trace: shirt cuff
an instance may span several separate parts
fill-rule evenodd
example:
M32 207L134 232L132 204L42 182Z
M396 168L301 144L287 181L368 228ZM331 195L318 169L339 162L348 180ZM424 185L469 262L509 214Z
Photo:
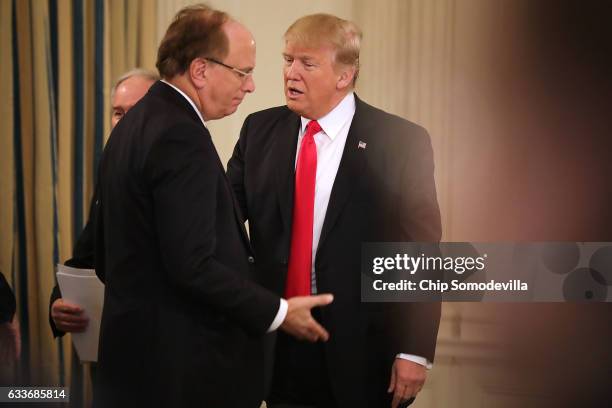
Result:
M282 298L280 298L280 303L278 311L275 317L267 331L267 333L269 333L275 331L284 321L286 317L288 309L288 304L286 300Z
M423 357L415 355L402 353L398 353L395 358L398 358L414 362L421 365L426 367L429 371L433 366L433 364Z

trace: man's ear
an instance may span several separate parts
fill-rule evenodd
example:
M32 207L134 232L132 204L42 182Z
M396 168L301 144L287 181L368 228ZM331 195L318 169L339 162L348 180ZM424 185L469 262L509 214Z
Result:
M207 70L209 66L208 62L202 58L196 58L189 64L189 72L190 78L192 82L196 89L200 89L204 87L206 83L207 77Z
M355 67L351 66L342 66L338 80L336 86L338 90L343 90L348 87L352 86L356 71Z

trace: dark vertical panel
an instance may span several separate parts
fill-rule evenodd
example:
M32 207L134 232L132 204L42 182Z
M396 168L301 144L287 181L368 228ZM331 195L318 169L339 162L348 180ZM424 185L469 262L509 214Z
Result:
M17 221L16 225L18 246L17 263L13 262L13 267L17 266L19 269L13 272L18 278L19 285L15 289L20 315L20 323L22 339L22 361L29 361L30 353L28 340L30 336L29 329L28 286L27 249L25 211L25 201L21 128L21 113L19 85L20 81L19 64L19 50L17 38L17 31L16 0L13 0L12 9L12 47L13 69L14 133L15 190L16 196L16 205L15 212Z

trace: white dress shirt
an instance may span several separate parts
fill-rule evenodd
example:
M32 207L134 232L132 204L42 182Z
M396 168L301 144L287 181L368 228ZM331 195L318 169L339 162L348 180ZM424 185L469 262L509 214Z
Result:
M285 320L288 309L288 305L286 300L281 298L279 308L275 317L268 329L268 333L276 330L283 322ZM170 83L164 80L160 80L174 89L188 101L195 111L205 127L207 127L206 123L201 113L197 108L197 107L190 97L177 87Z
M353 92L349 92L335 108L317 121L321 127L321 131L313 135L317 150L317 161L314 208L311 283L311 289L313 294L317 293L315 269L315 259L329 201L334 182L337 174L349 131L355 112L355 98ZM430 369L432 365L426 358L410 354L400 353L396 357L418 363ZM307 125L311 120L301 116L301 125L299 129L295 165L297 165L297 160L301 146L301 142L305 133Z

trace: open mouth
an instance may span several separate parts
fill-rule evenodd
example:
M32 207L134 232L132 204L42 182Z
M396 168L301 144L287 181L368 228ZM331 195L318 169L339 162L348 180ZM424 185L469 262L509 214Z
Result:
M303 92L293 87L288 87L287 90L288 95L291 97L298 97L298 96L303 94Z

